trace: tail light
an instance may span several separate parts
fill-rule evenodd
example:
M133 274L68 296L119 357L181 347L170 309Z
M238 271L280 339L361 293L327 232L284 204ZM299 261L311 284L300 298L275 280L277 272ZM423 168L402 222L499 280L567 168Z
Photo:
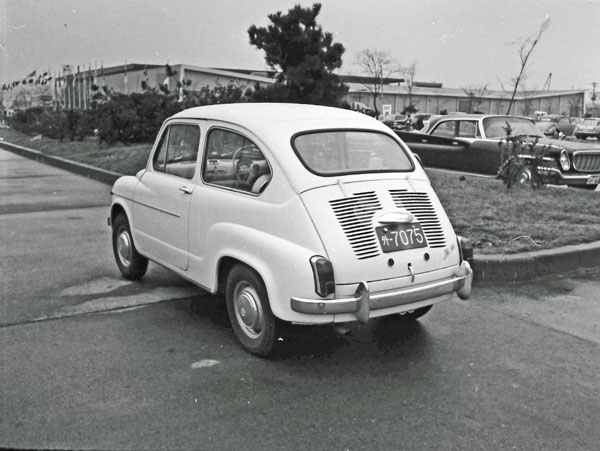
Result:
M313 272L315 285L315 291L320 297L325 297L331 294L335 293L335 285L333 267L330 261L321 256L313 256L310 260Z

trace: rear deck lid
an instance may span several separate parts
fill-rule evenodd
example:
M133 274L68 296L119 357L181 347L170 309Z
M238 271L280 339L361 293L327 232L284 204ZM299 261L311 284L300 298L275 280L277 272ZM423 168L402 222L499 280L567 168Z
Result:
M304 192L301 196L323 242L327 253L326 257L333 263L336 284L351 284L363 281L374 281L420 274L445 268L458 264L459 256L455 235L448 219L435 193L428 182L407 177L393 179L343 183L323 187Z

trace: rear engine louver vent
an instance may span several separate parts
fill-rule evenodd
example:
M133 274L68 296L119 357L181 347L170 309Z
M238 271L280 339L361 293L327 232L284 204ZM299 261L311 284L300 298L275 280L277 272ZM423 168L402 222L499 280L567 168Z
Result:
M426 236L429 247L434 248L445 247L446 243L443 230L431 201L427 193L409 192L406 190L389 190L395 205L399 208L403 208L407 210L415 216L421 225Z
M375 192L365 192L361 193L355 193L352 197L334 200L330 200L330 204L354 252L358 259L365 259L374 257L379 255L379 247L378 240L373 227L372 219L376 211L381 210L382 206L376 196Z

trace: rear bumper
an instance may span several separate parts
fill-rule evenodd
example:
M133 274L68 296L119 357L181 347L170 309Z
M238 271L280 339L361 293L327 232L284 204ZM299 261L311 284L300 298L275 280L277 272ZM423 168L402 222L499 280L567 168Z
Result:
M366 323L369 319L371 310L377 310L391 307L406 306L409 311L412 304L450 294L455 293L462 299L466 299L470 297L473 272L468 262L463 261L453 277L413 287L374 293L370 293L367 282L360 283L353 297L327 300L321 299L304 299L291 297L291 307L293 311L300 313L318 315L343 314L348 313L353 314L359 322Z

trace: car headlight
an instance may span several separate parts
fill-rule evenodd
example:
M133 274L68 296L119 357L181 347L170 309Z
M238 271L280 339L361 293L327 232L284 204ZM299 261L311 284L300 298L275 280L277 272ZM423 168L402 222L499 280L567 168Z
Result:
M567 172L570 168L570 162L568 154L565 150L562 150L560 155L559 162L561 167L563 171Z

